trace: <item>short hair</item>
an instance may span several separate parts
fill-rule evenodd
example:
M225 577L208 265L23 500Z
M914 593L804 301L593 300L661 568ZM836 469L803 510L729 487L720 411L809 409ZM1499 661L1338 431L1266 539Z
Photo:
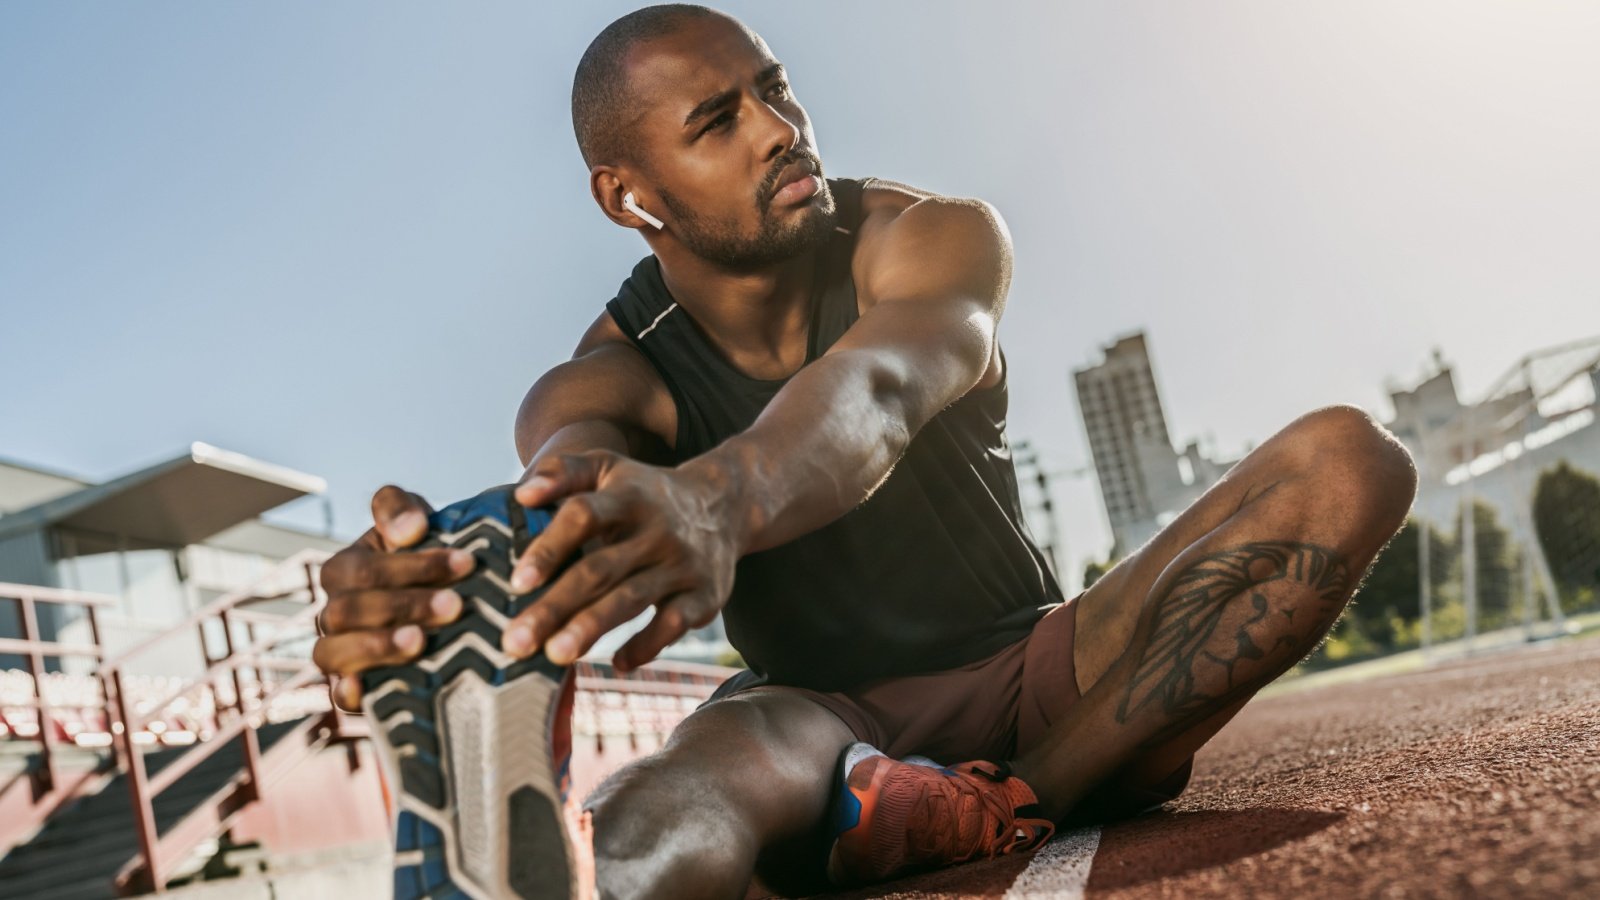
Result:
M630 117L624 112L632 103L623 64L629 52L636 44L672 33L687 22L707 18L731 18L704 6L672 3L646 7L625 15L608 25L588 46L577 66L571 94L571 111L575 135L585 163L590 166L628 159L630 149L623 126Z

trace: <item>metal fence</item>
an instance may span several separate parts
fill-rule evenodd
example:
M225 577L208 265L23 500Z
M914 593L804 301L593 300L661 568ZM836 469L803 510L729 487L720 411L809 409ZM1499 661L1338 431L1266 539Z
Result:
M1424 649L1459 640L1465 648L1551 636L1585 627L1600 613L1600 423L1596 423L1600 375L1600 337L1528 354L1497 380L1480 401L1466 405L1446 432L1448 455L1429 453L1424 460L1424 491L1415 516L1419 616L1415 624L1415 642Z

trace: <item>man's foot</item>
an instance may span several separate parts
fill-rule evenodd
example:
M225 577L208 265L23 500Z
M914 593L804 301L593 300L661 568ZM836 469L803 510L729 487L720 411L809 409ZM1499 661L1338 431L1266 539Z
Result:
M1001 765L978 761L937 768L924 764L891 759L869 745L856 742L842 756L833 820L835 839L828 861L829 877L838 885L877 882L915 871L1032 850L1050 837L1055 827L1040 815L1033 791Z
M518 661L500 652L501 631L518 612L537 601L539 594L512 596L508 581L513 562L551 519L547 511L521 508L506 485L437 511L430 518L428 536L414 548L468 548L477 560L473 574L454 587L465 603L460 619L428 634L422 656L409 665L372 670L363 675L364 709L372 721L398 811L394 896L399 900L429 897L572 899L579 897L581 860L565 823L574 675L538 654Z

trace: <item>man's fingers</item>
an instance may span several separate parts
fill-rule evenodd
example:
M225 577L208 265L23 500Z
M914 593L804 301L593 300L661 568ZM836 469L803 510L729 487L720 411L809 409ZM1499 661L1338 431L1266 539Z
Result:
M506 652L518 657L529 655L565 624L576 613L603 596L649 561L642 552L646 549L645 543L636 539L600 549L586 555L560 575L535 603L521 613L503 635L502 646Z
M535 538L514 567L510 581L514 593L527 593L545 582L590 539L604 535L616 524L620 504L617 497L601 493L585 493L570 498L562 504L548 526Z
M334 702L339 708L349 712L360 712L362 692L359 677L349 676L344 677L332 676L332 695Z
M375 493L372 500L372 511L376 530L383 539L385 548L391 550L412 546L424 537L428 529L427 517L431 510L427 503L419 496L393 485L386 485Z
M456 620L464 605L461 597L454 589L412 588L400 590L371 590L350 592L333 596L322 612L322 629L325 634L336 634L348 631L413 624L439 626Z
M468 550L439 548L401 553L385 553L341 551L325 563L322 570L322 584L330 593L360 590L433 586L443 586L459 580L472 572L476 562Z
M408 662L420 653L425 642L421 628L413 624L394 629L372 629L327 636L318 640L313 648L312 659L321 671L331 675L352 676L371 668Z
M526 472L523 480L515 490L514 495L518 502L527 507L545 506L571 494L596 490L603 472L619 457L607 451L592 451L583 453L558 455L540 459Z
M545 643L544 649L548 660L558 665L570 665L589 651L601 636L628 622L667 594L675 587L666 575L658 571L641 573L623 582L600 599L579 611Z
M655 659L661 651L685 634L700 618L692 613L699 606L694 594L682 594L659 606L652 620L618 650L613 659L614 666L621 672L631 671Z

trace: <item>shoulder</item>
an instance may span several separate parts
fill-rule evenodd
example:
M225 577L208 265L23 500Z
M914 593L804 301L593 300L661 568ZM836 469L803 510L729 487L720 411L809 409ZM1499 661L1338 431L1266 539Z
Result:
M1008 282L1011 263L1011 239L1003 217L993 205L980 199L946 196L889 180L871 179L862 192L862 218L852 267L858 286L864 288L869 303L876 286L898 279L909 271L969 273L980 279Z
M582 336L571 359L554 366L536 380L523 399L517 415L515 430L519 455L527 457L555 430L581 420L602 420L651 435L670 444L675 437L676 409L665 383L646 358L636 349L608 314L603 312Z
M993 205L981 199L943 195L898 182L874 178L866 181L862 194L862 211L861 234L862 239L877 238L896 232L921 228L950 230L963 233L973 228L998 236L1005 236L1006 230L1003 218Z

